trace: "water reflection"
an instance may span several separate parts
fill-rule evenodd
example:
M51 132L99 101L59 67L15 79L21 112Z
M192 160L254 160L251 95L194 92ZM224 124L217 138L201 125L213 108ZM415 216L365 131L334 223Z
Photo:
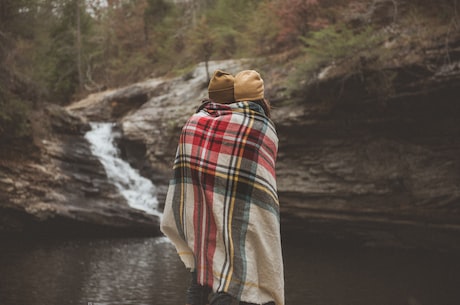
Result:
M172 245L164 238L131 238L127 239L90 239L31 241L2 241L2 250L0 254L0 305L68 304L99 305L106 304L184 305L184 294L189 278ZM460 294L458 287L460 280L460 265L455 254L426 253L391 250L351 249L340 246L313 245L301 239L283 243L286 274L286 304L341 305L455 305L460 304Z
M113 304L180 304L182 300L177 298L177 289L164 289L168 287L176 287L183 283L184 271L182 266L177 259L173 248L165 238L155 239L138 240L133 247L132 242L120 241L106 241L92 242L89 246L95 248L90 251L92 256L105 258L87 260L85 268L86 272L86 280L83 286L80 301L90 301L94 303ZM170 300L165 303L164 300Z
M94 240L49 241L39 243L11 244L0 256L1 260L0 295L0 304L120 304L182 304L184 299L183 294L177 292L186 290L186 273L172 245L164 238L147 239L116 239Z

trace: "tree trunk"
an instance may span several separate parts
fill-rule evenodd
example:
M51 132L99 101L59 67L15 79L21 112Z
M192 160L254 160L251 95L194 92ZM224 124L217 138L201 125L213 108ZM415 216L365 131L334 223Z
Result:
M83 83L82 62L82 54L81 29L81 18L80 13L81 15L80 4L80 0L76 0L76 9L77 9L76 13L77 19L76 30L76 34L77 42L76 40L77 58L77 65L78 75L79 89L81 90L83 87Z

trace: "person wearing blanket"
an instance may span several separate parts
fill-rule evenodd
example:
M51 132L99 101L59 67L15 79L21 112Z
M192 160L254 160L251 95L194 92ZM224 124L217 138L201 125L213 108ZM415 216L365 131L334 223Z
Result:
M192 282L187 294L187 305L208 305L253 304L284 305L284 279L280 231L280 219L275 170L278 145L278 139L274 125L270 118L270 105L264 97L264 83L259 73L253 70L243 70L234 77L228 73L216 70L208 86L209 97L188 120L182 130L173 167L173 174L166 198L161 230L174 244L181 259L192 275Z

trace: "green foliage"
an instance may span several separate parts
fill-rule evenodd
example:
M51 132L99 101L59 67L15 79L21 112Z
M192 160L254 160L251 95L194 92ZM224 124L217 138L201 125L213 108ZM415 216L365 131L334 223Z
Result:
M209 61L214 51L215 39L216 41L216 35L211 30L209 25L205 16L203 16L195 28L195 31L192 32L191 39L195 48L194 53L197 54L197 59L203 61Z
M278 48L277 40L280 30L280 24L273 21L277 20L277 15L276 15L271 2L266 2L264 1L260 3L255 11L247 22L247 30L246 34L243 38L244 43L247 47L247 53L254 53L257 55L267 55L276 52L277 46Z
M150 27L161 23L171 12L173 8L172 4L163 0L147 0L147 6L144 12L144 22L146 23L146 27Z
M305 36L300 38L304 45L303 49L304 55L297 59L297 71L292 75L288 85L290 94L295 95L300 93L312 83L322 77L320 72L327 67L331 68L341 66L342 72L337 72L344 77L355 75L362 75L365 70L378 70L388 58L390 54L388 50L382 48L381 46L386 37L380 34L372 27L366 27L359 29L352 29L343 24L339 24L334 26L330 26L318 31L312 32ZM389 92L391 90L393 75L374 74L372 78L366 79L361 77L369 92L376 90L385 90ZM377 89L376 80L385 84L385 88L381 87Z
M5 92L3 88L0 87L0 140L12 138L22 137L28 135L30 131L27 119L29 108L26 102L20 98L8 92Z
M77 58L77 39L76 34L78 30L85 39L90 32L92 19L85 11L85 7L81 5L79 10L80 12L80 28L77 28L77 0L68 0L63 2L55 9L52 23L48 24L49 38L49 44L44 54L46 54L46 78L49 94L49 100L56 103L64 104L70 102L73 95L77 89L79 84Z
M386 50L380 46L386 38L370 27L349 27L339 22L369 10L367 1L297 0L276 1L248 0L206 0L184 1L156 0L111 0L106 2L97 0L0 0L0 125L3 130L21 130L29 107L43 101L64 104L95 90L126 85L150 76L173 75L188 70L199 62L204 61L246 57L250 58L265 57L272 59L277 56L280 65L288 61L297 71L290 80L293 90L305 87L324 68L334 64L343 68L344 73L359 75L365 70L378 70L394 51L390 48ZM445 22L444 33L454 33L460 26L457 1L449 0L437 1L417 0L406 6L410 16L402 16L402 9L394 19L405 34L398 41L398 45L426 47L431 37L442 34L431 29ZM362 76L369 92L383 91L391 93L394 74L385 72ZM84 89L79 86L79 81L83 81ZM11 127L17 122L18 129ZM77 25L77 14L81 22ZM78 2L82 5L77 12ZM108 6L96 5L103 2Z
M150 51L147 57L150 63L150 72L144 75L147 75L155 71L157 75L165 74L169 72L174 68L178 66L186 65L187 60L183 55L188 48L185 34L187 26L187 20L183 18L184 12L178 8L173 6L168 6L168 14L166 15L151 28L152 38L148 42L148 47Z
M0 139L20 137L28 134L29 130L27 122L28 108L29 103L28 96L34 93L24 87L27 76L21 73L20 69L21 65L29 66L29 61L24 62L20 60L25 54L26 44L22 43L26 39L33 38L33 33L34 19L29 20L35 10L35 1L29 0L3 0L0 4ZM30 8L28 11L23 8Z
M303 51L305 55L299 59L298 67L298 71L294 78L293 82L298 83L300 79L307 80L316 77L320 70L329 65L338 64L345 61L348 63L348 69L349 73L355 73L362 69L362 65L363 60L370 59L375 62L375 57L380 55L375 53L378 45L382 42L382 37L376 35L375 31L371 27L367 27L359 31L342 25L330 26L319 31L313 32L306 36L300 38L304 45Z
M208 23L208 29L214 37L214 43L213 58L218 59L224 59L247 54L249 49L247 34L250 29L250 25L249 21L253 19L253 15L257 10L257 6L260 1L244 1L240 0L231 2L223 0L218 0L213 7L204 12Z
M313 32L307 36L301 37L301 39L305 46L304 50L308 55L312 56L319 66L336 61L354 58L366 52L367 54L382 42L382 38L378 35L372 27L367 27L361 30L351 29L344 25L340 25L336 26L331 26L319 31Z
M29 37L32 33L34 19L33 16L37 9L37 0L2 0L0 3L0 32L4 35L9 33L13 34L18 37Z

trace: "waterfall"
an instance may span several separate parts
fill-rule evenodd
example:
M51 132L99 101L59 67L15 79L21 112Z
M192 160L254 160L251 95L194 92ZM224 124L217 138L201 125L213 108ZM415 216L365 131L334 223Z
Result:
M156 188L150 180L143 177L125 161L120 158L118 149L114 146L114 138L121 136L117 133L113 132L114 123L90 123L92 129L85 134L85 138L89 141L91 150L94 155L99 158L106 172L109 181L114 184L119 191L126 199L129 205L133 208L142 210L149 214L160 215L162 214L157 210L158 202L156 195Z

